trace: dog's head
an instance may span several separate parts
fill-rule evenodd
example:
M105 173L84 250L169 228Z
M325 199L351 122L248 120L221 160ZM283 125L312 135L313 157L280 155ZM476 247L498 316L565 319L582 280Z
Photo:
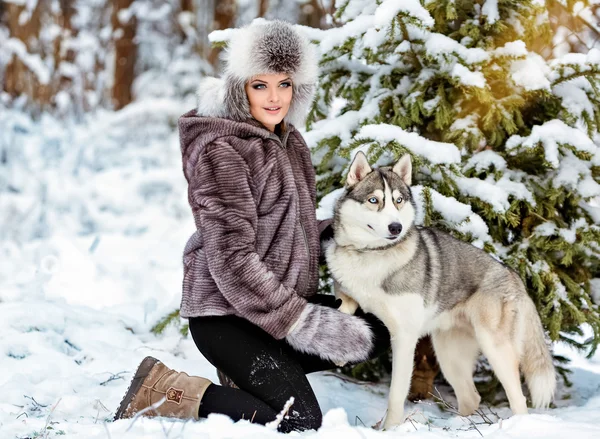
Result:
M410 189L412 170L411 159L409 155L403 155L394 166L383 167L372 169L369 164L366 157L362 152L358 152L352 163L347 177L345 194L338 199L334 211L334 227L336 231L335 239L341 245L351 245L357 248L373 249L389 247L404 239L413 226L416 213L416 208Z

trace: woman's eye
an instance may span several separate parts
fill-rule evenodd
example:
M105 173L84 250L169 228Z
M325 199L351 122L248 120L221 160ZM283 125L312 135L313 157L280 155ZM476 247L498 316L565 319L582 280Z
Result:
M290 87L291 87L292 84L289 82L283 82L285 83L281 83L280 85L285 88Z
M267 87L263 84L254 84L252 87L257 90L266 88Z
M403 199L402 197L398 197L396 201L397 205L398 204L402 203Z
M372 204L376 204L378 203L378 199L376 197L372 197L368 199L368 202Z

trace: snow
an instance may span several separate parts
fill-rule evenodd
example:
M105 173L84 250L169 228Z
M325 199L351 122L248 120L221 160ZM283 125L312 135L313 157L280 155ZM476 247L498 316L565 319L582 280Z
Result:
M335 0L335 7L337 11L341 6L345 4L345 8L342 14L341 19L342 22L347 22L365 14L369 14L370 15L374 13L378 5L374 2L366 2L363 0Z
M503 46L493 50L494 56L501 56L522 57L528 55L528 53L526 45L523 41L519 40L515 40L507 43Z
M580 182L577 186L577 189L581 196L585 198L590 198L600 196L600 186L595 180L589 172Z
M489 54L484 50L479 48L468 48L451 38L441 34L434 33L430 33L426 39L425 46L428 54L436 58L441 58L448 55L450 53L455 53L468 64L480 63L487 60L489 58Z
M505 159L503 158L497 153L491 150L484 150L472 156L467 162L464 167L464 170L475 169L478 174L489 169L493 166L498 171L502 171L506 169L507 165ZM456 121L453 129L461 129Z
M139 361L146 355L154 355L171 367L217 381L215 370L201 355L190 338L181 338L176 326L157 337L149 331L155 322L179 305L181 282L181 251L194 226L186 197L186 184L181 172L178 141L173 121L193 103L147 98L119 112L98 112L94 119L77 125L47 117L36 123L20 113L3 113L4 139L26 147L19 150L30 168L4 176L21 190L20 196L3 193L2 210L24 220L4 223L0 243L0 322L0 427L3 437L59 436L92 438L235 437L280 437L277 431L245 421L235 423L220 414L198 422L140 418L110 422ZM371 430L385 415L389 382L372 384L351 380L330 371L308 376L325 415L321 430L292 435L320 438L354 437L471 438L479 436L470 421L475 422L482 435L502 438L541 435L550 438L575 437L579 439L600 435L600 355L588 360L558 344L557 351L573 358L575 388L560 391L556 409L513 417L505 406L492 408L504 420L486 424L478 417L462 418L442 410L430 400L406 405L411 420L390 432ZM490 240L486 224L468 206L430 190L433 207L465 233L471 233L478 247ZM410 148L425 148L417 135L386 128L375 133L367 125L361 135L380 135L382 140L401 139ZM330 217L339 190L324 198L317 212L319 218ZM447 144L437 144L438 154L431 159L455 161L457 152ZM503 164L489 151L481 152L473 167ZM455 404L452 390L441 387L442 397ZM45 208L40 211L38 190L44 187ZM420 200L423 188L415 185L412 192ZM28 175L30 179L15 179L20 175ZM571 399L560 399L568 393Z
M498 0L486 0L481 10L482 14L487 17L487 23L491 24L495 23L499 18L498 4Z
M462 177L454 180L457 184L461 192L468 196L474 197L490 204L494 210L500 213L504 213L510 206L510 202L508 200L508 194L501 188L490 182L476 178L466 178Z
M574 155L572 151L566 151L564 156L561 161L560 166L553 178L552 183L554 187L564 187L573 190L577 190L584 198L588 199L600 195L600 185L593 179L591 170L589 164L581 160Z
M594 223L596 224L600 224L600 207L594 206L582 200L580 203L580 205L591 218Z
M380 29L374 28L369 28L365 33L362 39L362 43L365 48L369 48L375 52L377 52L379 47L383 45L387 37L386 32Z
M478 134L479 128L477 122L478 116L474 114L470 114L463 118L456 119L450 127L450 130L462 130L468 133Z
M560 235L567 243L574 244L576 241L576 234L583 229L587 228L588 226L587 222L583 218L579 218L574 224L567 228L558 228L554 222L548 221L537 226L534 230L535 234L541 236L547 236Z
M318 220L322 220L334 217L333 216L334 208L336 200L344 193L344 188L340 188L333 191L323 197L319 203L318 207L316 211L316 216Z
M487 225L480 216L474 213L469 205L460 202L452 197L447 197L430 188L429 189L433 209L441 214L445 220L455 225L458 231L465 234L471 234L475 240L472 244L478 247L482 247L483 243L491 241ZM422 192L424 187L418 185L413 187L413 193L420 206L424 206L424 201ZM418 217L423 218L422 212Z
M511 70L511 76L515 84L522 87L527 90L539 90L543 89L548 90L550 89L550 81L548 78L550 75L550 69L544 59L540 55L533 53L529 53L525 59L512 61Z
M536 202L531 191L527 189L526 185L518 181L514 181L513 179L519 179L518 175L513 172L508 171L497 181L495 183L496 186L501 189L508 194L518 199L527 201L530 205L535 206Z
M591 287L591 296L595 303L598 303L600 300L600 278L596 278L598 279L593 279L590 281Z
M193 95L199 74L212 68L161 41L140 39L140 58L166 73L146 68L134 85L135 102L119 112L99 110L75 120L62 120L44 113L36 122L20 112L0 106L0 192L0 354L0 437L162 438L166 437L255 438L283 437L272 428L215 414L198 422L159 419L111 420L138 363L146 354L158 357L170 367L217 381L215 370L188 337L182 338L176 325L157 337L149 330L160 319L179 306L182 274L182 250L194 227L181 168L176 122L179 115L195 106ZM406 404L410 419L394 431L383 432L372 429L385 415L389 382L365 383L329 371L308 376L324 413L323 426L316 432L293 433L289 436L319 438L359 437L462 438L600 438L600 352L590 359L559 342L554 353L571 358L573 388L559 388L555 408L512 417L506 404L482 410L493 420L488 424L479 416L464 418L443 410L432 400ZM356 51L379 46L395 13L404 12L423 21L424 26L406 26L415 46L423 41L427 55L434 58L440 69L465 86L486 87L480 64L511 56L511 76L516 86L531 90L551 90L569 113L579 116L594 114L595 91L583 76L555 84L560 77L600 63L600 50L566 55L548 65L537 55L529 54L522 40L509 42L491 52L465 46L452 39L431 33L432 17L418 0L348 1L341 21L355 20L327 31L299 26L326 54L351 37L365 36L356 43ZM337 135L345 147L358 139L372 139L382 144L396 142L437 168L486 173L486 179L451 177L463 193L488 202L498 213L506 210L512 197L536 204L518 171L508 171L506 160L492 150L483 150L464 163L457 145L429 140L396 126L370 123L379 112L379 102L392 94L407 100L415 81L425 81L439 72L425 69L416 78L405 75L395 91L380 88L382 77L403 66L400 54L412 49L405 40L383 65L372 65L344 56L324 68L334 70L339 67L353 72L350 82L361 82L360 73L368 73L370 87L359 110L339 114L346 101L336 101L327 119L316 123L305 139L310 146ZM549 173L553 186L576 191L584 197L578 206L600 225L599 186L592 176L591 164L600 165L600 138L589 139L585 131L555 120L533 128L529 137L511 136L506 148L513 153L541 146L552 169ZM107 28L84 29L83 23L94 22L97 9L83 8L72 18L79 38L64 41L64 50L74 49L76 60L59 64L60 72L76 81L89 76L94 90L61 92L57 99L63 114L85 99L96 109L107 79L92 76L111 31ZM476 247L494 243L482 218L468 205L419 185L413 187L419 225L424 221L424 191L429 191L432 207L452 229L471 236ZM40 56L28 54L22 42L8 36L1 33L0 61L17 55L43 84L50 80L50 68ZM135 13L141 26L165 21L171 5L152 6L150 2L135 2L122 16L124 20ZM574 245L580 232L592 227L582 218L565 228L548 221L535 228L536 236L557 236ZM322 198L316 213L318 219L330 218L342 188ZM478 134L478 115L471 114L455 121L450 129ZM499 20L498 0L486 0L480 9L489 24ZM232 30L211 33L211 42L229 40ZM189 14L178 17L189 35L195 34ZM600 302L600 279L591 280L592 297ZM556 277L556 299L567 300L565 288ZM456 405L452 390L445 386L439 388L444 399ZM336 156L332 161L335 172L348 166L348 161ZM33 10L35 0L7 0ZM543 260L530 267L546 273L550 268ZM424 103L426 111L432 111L439 102L436 97ZM53 38L57 28L46 28L43 38ZM377 162L391 161L394 157L388 150ZM576 157L581 152L594 156L591 162ZM591 336L585 326L581 341Z
M585 113L589 116L594 115L594 107L588 96L588 93L593 95L594 92L590 84L586 78L579 77L566 82L561 83L553 87L552 91L557 96L561 98L563 106L570 113L579 117L581 117Z
M597 153L597 147L585 133L575 128L570 127L560 120L557 119L546 122L540 126L534 126L531 135L525 138L517 135L512 136L506 141L506 150L515 150L519 148L532 148L541 143L544 148L546 161L553 167L558 167L559 163L559 144L571 144L576 150L593 154Z
M349 111L333 119L326 119L318 122L313 125L314 129L304 135L304 137L308 145L316 146L318 142L324 139L336 136L340 137L343 142L349 142L352 138L352 133L350 127L357 126L361 119L361 114L356 111Z
M468 86L472 86L482 88L484 88L486 84L485 78L481 72L477 71L472 71L467 68L461 64L457 63L452 67L451 73L451 77L458 79L461 84Z
M361 128L355 137L355 139L365 138L374 140L384 144L394 141L405 147L415 154L419 155L433 164L439 164L460 163L460 153L454 144L432 141L412 132L408 132L397 126L388 124L374 124L372 125L366 125Z
M559 67L570 66L577 66L584 71L590 70L591 66L597 67L600 62L600 49L593 48L585 54L579 53L568 53L557 59L552 60L550 64L555 72L554 75L558 75L557 71ZM552 79L558 79L557 77Z
M422 6L418 0L384 0L379 6L375 12L375 25L380 27L388 25L392 19L402 12L407 14L420 20L427 26L434 26L434 20L426 9Z
M110 421L137 364L146 355L156 356L169 366L216 381L215 370L198 352L190 339L181 339L176 330L169 330L161 337L151 335L141 316L142 302L133 303L127 308L105 306L100 309L71 304L65 299L21 298L0 304L0 325L2 329L0 341L3 375L0 379L0 386L3 396L0 406L0 421L4 437L23 437L46 431L49 438L58 436L96 438L116 437L163 438L168 431L172 436L224 438L241 437L285 437L268 428L242 421L235 423L225 416L215 415L198 422L140 418L133 420ZM329 371L309 375L309 379L325 414L321 430L292 435L319 438L359 437L470 438L478 436L469 420L443 411L432 400L407 405L410 421L390 432L381 432L370 429L384 416L388 383L370 384L347 379ZM492 408L503 420L487 425L477 416L470 417L482 434L494 437L526 438L532 436L550 438L591 438L600 433L600 355L589 360L559 344L556 351L573 359L573 389L562 389L557 400L558 408L547 411L534 409L532 415L511 417L506 406ZM444 398L455 405L451 390L445 387L440 389ZM113 250L123 251L117 242ZM54 430L45 430L45 425L51 425ZM560 399L570 393L570 399Z
M347 23L340 27L332 28L326 31L310 28L306 28L305 31L311 40L315 40L319 42L319 49L320 53L328 53L336 47L344 43L348 38L357 37L361 35L374 26L374 15L360 15L354 20Z
M50 80L50 69L44 63L40 56L36 54L32 54L28 53L27 48L23 42L15 38L10 38L5 42L0 50L7 52L3 56L9 56L14 54L16 56L35 74L39 82L44 85L48 84Z

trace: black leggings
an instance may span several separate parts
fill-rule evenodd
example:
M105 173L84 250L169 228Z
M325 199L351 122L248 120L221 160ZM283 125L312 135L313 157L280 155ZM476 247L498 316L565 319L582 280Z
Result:
M333 369L338 366L317 356L296 351L283 340L277 340L245 319L233 316L190 317L189 325L193 340L202 354L211 364L231 378L240 389L225 387L212 384L208 388L202 400L199 412L199 417L206 417L211 413L226 414L234 420L246 419L261 424L273 421L290 397L295 398L286 418L279 424L279 431L286 432L297 430L317 429L321 426L322 414L315 395L305 375L313 372ZM389 331L374 315L364 313L359 309L356 315L368 321L376 337L371 359L387 351L390 345ZM335 296L317 295L308 301L331 307L335 306Z

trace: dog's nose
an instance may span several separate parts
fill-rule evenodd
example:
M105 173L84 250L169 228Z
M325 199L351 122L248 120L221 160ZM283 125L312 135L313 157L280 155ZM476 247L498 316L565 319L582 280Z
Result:
M402 230L402 224L397 222L395 222L390 224L389 224L388 228L390 233L393 235L399 235Z

